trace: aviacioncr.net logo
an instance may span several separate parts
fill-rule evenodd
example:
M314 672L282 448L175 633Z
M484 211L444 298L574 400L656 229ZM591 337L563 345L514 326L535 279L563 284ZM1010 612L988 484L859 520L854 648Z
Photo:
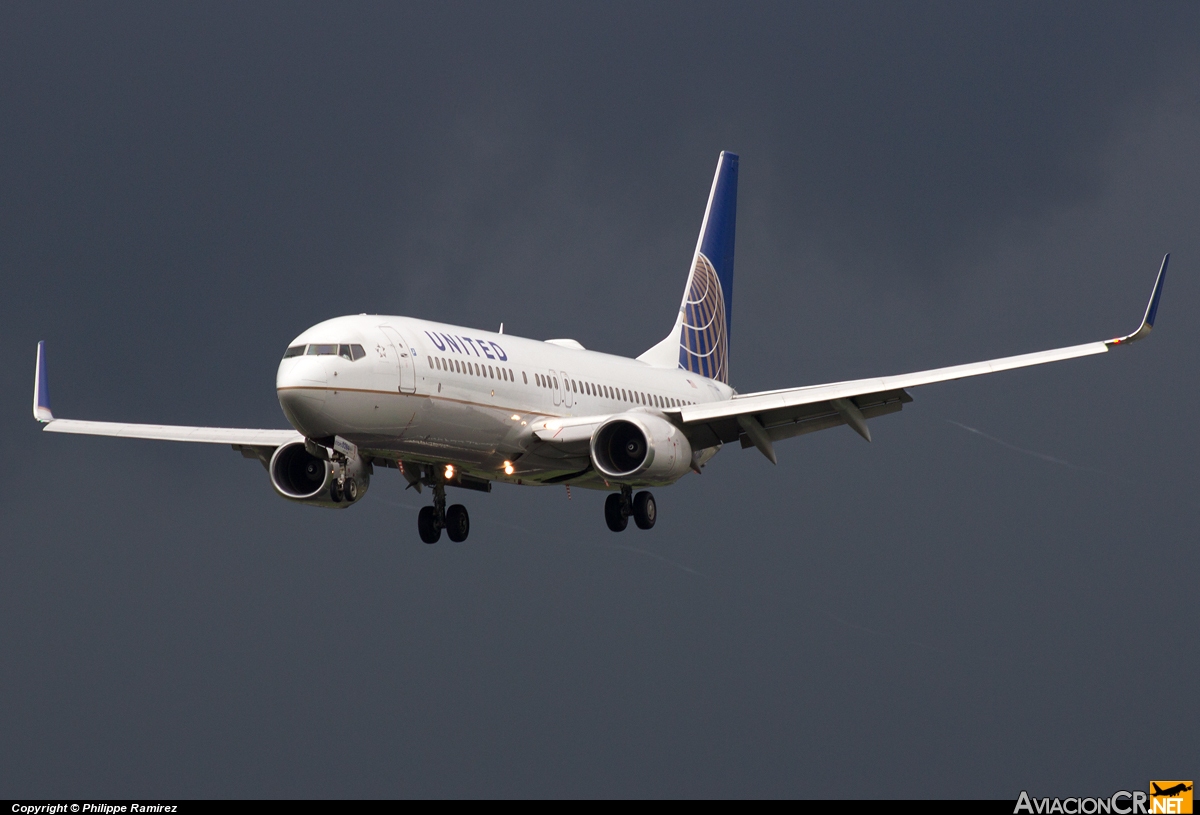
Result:
M1193 808L1192 792L1193 786L1192 781L1153 781L1149 792L1120 790L1107 798L1092 797L1050 798L1031 798L1027 791L1021 791L1013 814L1024 813L1034 815L1122 815L1191 815Z

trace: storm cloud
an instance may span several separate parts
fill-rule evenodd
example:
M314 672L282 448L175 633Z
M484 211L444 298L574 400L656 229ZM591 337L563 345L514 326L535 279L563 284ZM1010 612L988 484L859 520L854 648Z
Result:
M1200 215L1200 8L1193 3L791 4L7 4L0 8L0 329L8 356L0 405L13 455L0 473L0 793L9 796L928 796L1105 795L1194 770L1196 638L1198 391ZM653 532L608 532L597 493L504 487L466 498L475 528L467 544L421 545L414 516L424 500L381 471L362 505L340 513L280 501L259 465L223 448L42 435L29 413L36 342L46 340L54 412L70 418L283 428L273 373L287 342L315 321L352 312L407 314L636 355L666 334L678 304L719 150L742 156L730 383L743 392L926 368L1116 336L1136 328L1163 252L1174 253L1155 332L1146 342L1096 358L915 389L903 413L873 422L871 445L843 427L779 444L776 468L754 450L726 449L699 475L657 493L660 520Z

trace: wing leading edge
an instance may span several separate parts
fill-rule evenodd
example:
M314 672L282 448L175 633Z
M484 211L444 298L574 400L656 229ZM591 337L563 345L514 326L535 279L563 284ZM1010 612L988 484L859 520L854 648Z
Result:
M864 419L899 411L904 404L913 401L905 389L922 385L959 379L1104 353L1114 347L1143 339L1153 329L1170 255L1164 257L1142 323L1133 334L1108 340L893 376L840 382L734 396L730 401L684 407L674 412L695 446L740 441L743 447L755 446L774 463L776 459L771 442L847 423L870 442Z

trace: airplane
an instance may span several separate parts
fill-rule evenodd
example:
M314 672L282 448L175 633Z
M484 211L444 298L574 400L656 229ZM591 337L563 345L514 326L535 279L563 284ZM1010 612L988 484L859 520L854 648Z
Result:
M50 432L228 445L266 468L271 486L283 498L310 506L345 508L362 500L376 467L397 469L409 488L432 490L432 503L418 511L420 540L436 544L444 529L452 541L466 540L471 523L463 504L446 505L446 486L488 492L496 482L530 486L559 484L608 491L603 514L611 531L624 531L631 516L641 530L654 527L658 508L649 487L665 487L702 470L725 443L755 448L775 465L777 441L845 424L869 442L868 420L896 412L912 400L908 388L1102 353L1145 337L1154 325L1169 258L1164 256L1142 323L1134 333L1108 340L913 373L741 394L729 384L738 155L720 153L679 310L668 336L634 359L588 350L573 339L536 340L492 332L407 317L360 314L327 320L305 330L288 345L276 373L277 398L291 429L251 429L115 423L54 418L49 405L44 342L38 342L33 415Z
M1192 790L1193 786L1184 782L1178 783L1164 790L1155 783L1151 782L1154 791L1150 794L1155 797L1161 796L1170 797L1174 797L1183 792Z

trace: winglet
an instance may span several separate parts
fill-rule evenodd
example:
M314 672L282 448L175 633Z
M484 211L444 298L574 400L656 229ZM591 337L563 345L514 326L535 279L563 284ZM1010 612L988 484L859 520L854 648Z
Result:
M1153 291L1142 322L1138 329L1132 334L1106 341L1105 345L1110 348L1117 345L1129 343L1143 338L1151 332L1154 323L1162 292L1170 256L1168 252L1163 259Z
M48 388L45 367L44 341L39 341L38 345L35 378L33 412L34 418L40 422L47 423L55 420L50 408L48 393Z

